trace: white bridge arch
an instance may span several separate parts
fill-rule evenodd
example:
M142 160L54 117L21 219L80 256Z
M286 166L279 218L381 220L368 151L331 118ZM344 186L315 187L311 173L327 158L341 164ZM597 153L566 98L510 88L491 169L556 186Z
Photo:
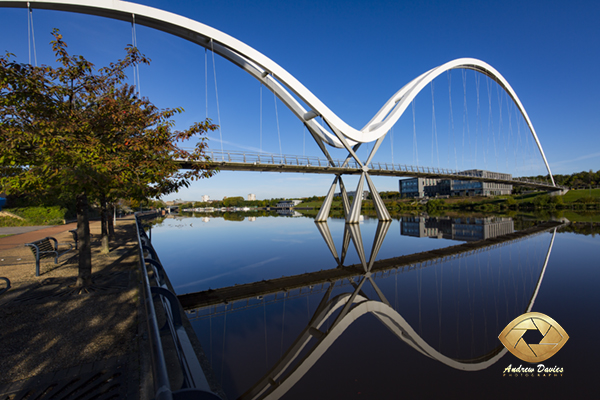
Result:
M455 69L469 69L482 73L497 82L509 95L524 118L537 145L553 185L555 184L548 162L529 116L515 92L505 78L489 64L473 58L462 58L451 61L425 72L395 93L362 129L353 128L339 117L293 76L272 60L248 45L212 27L179 15L144 5L114 0L0 0L0 7L14 7L59 10L93 15L131 22L160 30L185 39L211 50L235 64L257 79L276 95L305 125L329 161L334 165L325 144L338 148L345 148L351 157L355 159L364 171L357 188L357 193L361 192L365 178L371 190L380 220L390 220L389 216L368 174L368 165L388 132L402 115L408 106L421 90L443 72ZM360 196L356 196L355 203L346 209L347 222L357 222L360 211ZM355 152L361 144L376 141L366 163L359 159ZM325 220L329 212L327 199L317 220ZM330 191L332 197L338 180L345 196L341 176L336 176ZM331 132L314 119L318 116L322 117Z

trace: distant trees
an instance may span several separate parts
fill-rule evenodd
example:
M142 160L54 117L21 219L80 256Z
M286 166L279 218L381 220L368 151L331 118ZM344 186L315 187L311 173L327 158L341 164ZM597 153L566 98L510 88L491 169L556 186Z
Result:
M75 199L80 243L77 286L86 287L92 284L88 210L90 201L109 202L121 198L145 199L160 196L188 186L192 180L215 174L204 154L206 144L202 138L192 152L181 150L176 143L217 128L208 120L194 125L185 131L173 131L172 117L183 109L158 110L148 99L136 97L134 88L125 83L125 70L133 65L150 63L135 47L127 46L125 58L95 71L93 65L82 56L70 56L59 32L55 30L52 45L59 67L46 66L37 67L12 61L10 53L0 58L0 131L3 139L0 148L0 190L10 194L24 194L66 199ZM181 158L196 162L192 169L181 173L177 160Z
M556 184L558 185L565 186L578 189L585 188L592 186L596 187L600 185L600 170L594 172L590 169L589 171L584 171L567 175L563 175L559 174L553 175ZM549 179L549 175L541 176L529 177L535 179Z
M224 207L237 207L244 206L245 201L243 197L239 196L235 197L229 197L225 199L224 199L222 203Z

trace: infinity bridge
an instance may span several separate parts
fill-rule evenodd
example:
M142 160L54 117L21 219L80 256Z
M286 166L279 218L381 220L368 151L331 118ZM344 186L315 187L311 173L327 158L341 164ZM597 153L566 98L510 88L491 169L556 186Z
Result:
M417 96L437 77L452 70L472 70L494 81L511 102L511 106L521 115L537 147L552 183L527 186L547 190L557 189L550 168L538 137L531 121L517 94L505 78L489 64L475 58L462 58L450 61L427 71L412 80L391 96L367 124L361 130L352 127L333 112L305 86L277 63L246 44L216 29L185 17L154 8L123 1L97 0L44 0L40 1L0 0L0 7L20 7L30 9L35 8L68 11L106 17L151 27L188 40L221 56L247 72L269 90L299 119L309 132L324 155L330 169L319 165L320 173L333 173L335 177L316 220L325 221L328 217L331 204L338 182L343 199L347 223L359 223L362 196L356 196L352 205L349 204L347 193L342 180L342 174L360 174L356 192L361 193L366 181L372 196L379 220L388 222L391 218L371 179L370 175L411 176L429 176L480 180L470 176L461 175L456 172L430 168L401 166L397 168L393 165L386 169L378 165L374 169L373 159L384 139ZM276 163L273 155L270 164L267 159L232 164L232 161L222 162L221 169L269 171L302 172L299 158L294 167L280 152L280 159ZM343 163L332 159L327 146L331 148L345 149L347 156ZM362 144L374 142L365 161L356 153ZM503 183L516 184L522 181L494 181ZM491 92L487 91L491 109ZM310 164L307 170L314 167ZM256 167L251 166L255 161Z

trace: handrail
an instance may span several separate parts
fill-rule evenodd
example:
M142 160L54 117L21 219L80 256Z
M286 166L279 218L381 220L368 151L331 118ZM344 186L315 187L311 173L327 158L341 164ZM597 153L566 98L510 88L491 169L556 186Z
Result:
M310 167L317 167L330 166L330 160L313 156L301 156L285 154L263 153L255 153L228 151L208 150L207 155L209 159L217 164L225 162L232 163L250 164L259 165L290 165ZM383 168L378 161L376 169L374 163L369 164L369 168L374 171L399 171L423 173L428 174L445 175L449 177L470 177L484 179L475 172L471 171L462 171L432 167L402 165L391 163L389 170L387 162ZM517 177L512 177L509 179L500 179L488 178L489 181L501 181L515 183L527 183L535 185L550 187L556 190L567 189L567 187L557 185L554 186L547 182ZM337 167L351 170L361 169L357 162L349 162L344 168L342 160L332 160ZM227 156L227 161L223 161L225 153Z
M181 307L175 295L170 291L166 282L164 269L152 245L141 224L138 213L135 216L140 268L143 278L143 291L148 328L151 345L151 357L154 381L155 399L160 400L170 400L194 394L203 399L221 399L216 394L212 392L192 346L190 339L182 324L181 315ZM153 294L159 296L165 312L167 321L175 347L184 381L181 389L173 392L170 384L168 371L158 326L156 310L154 306ZM155 286L151 286L147 266L151 267L154 273L152 279ZM148 257L144 257L144 249L148 253Z

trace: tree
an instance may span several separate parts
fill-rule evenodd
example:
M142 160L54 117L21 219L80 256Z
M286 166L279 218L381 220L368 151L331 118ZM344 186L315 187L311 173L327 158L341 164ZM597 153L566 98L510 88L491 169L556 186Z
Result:
M243 206L245 202L244 198L240 196L235 196L237 197L229 197L223 200L223 205L226 207L230 207Z
M75 199L77 216L78 235L80 239L79 270L76 286L86 287L92 284L88 208L89 201L114 201L119 198L146 199L177 191L180 187L187 187L191 180L212 176L215 172L204 153L206 146L205 137L199 140L194 150L190 152L180 149L177 144L216 128L209 120L196 124L184 131L173 131L172 117L183 109L158 110L148 99L136 97L134 87L125 83L125 70L137 64L150 62L135 47L126 46L126 58L95 71L93 65L81 56L70 56L59 32L54 29L52 45L59 66L55 68L48 66L37 67L12 61L10 53L0 58L0 130L4 144L0 149L0 189L9 194L25 193L42 197ZM192 169L183 172L179 170L179 159L191 161Z

